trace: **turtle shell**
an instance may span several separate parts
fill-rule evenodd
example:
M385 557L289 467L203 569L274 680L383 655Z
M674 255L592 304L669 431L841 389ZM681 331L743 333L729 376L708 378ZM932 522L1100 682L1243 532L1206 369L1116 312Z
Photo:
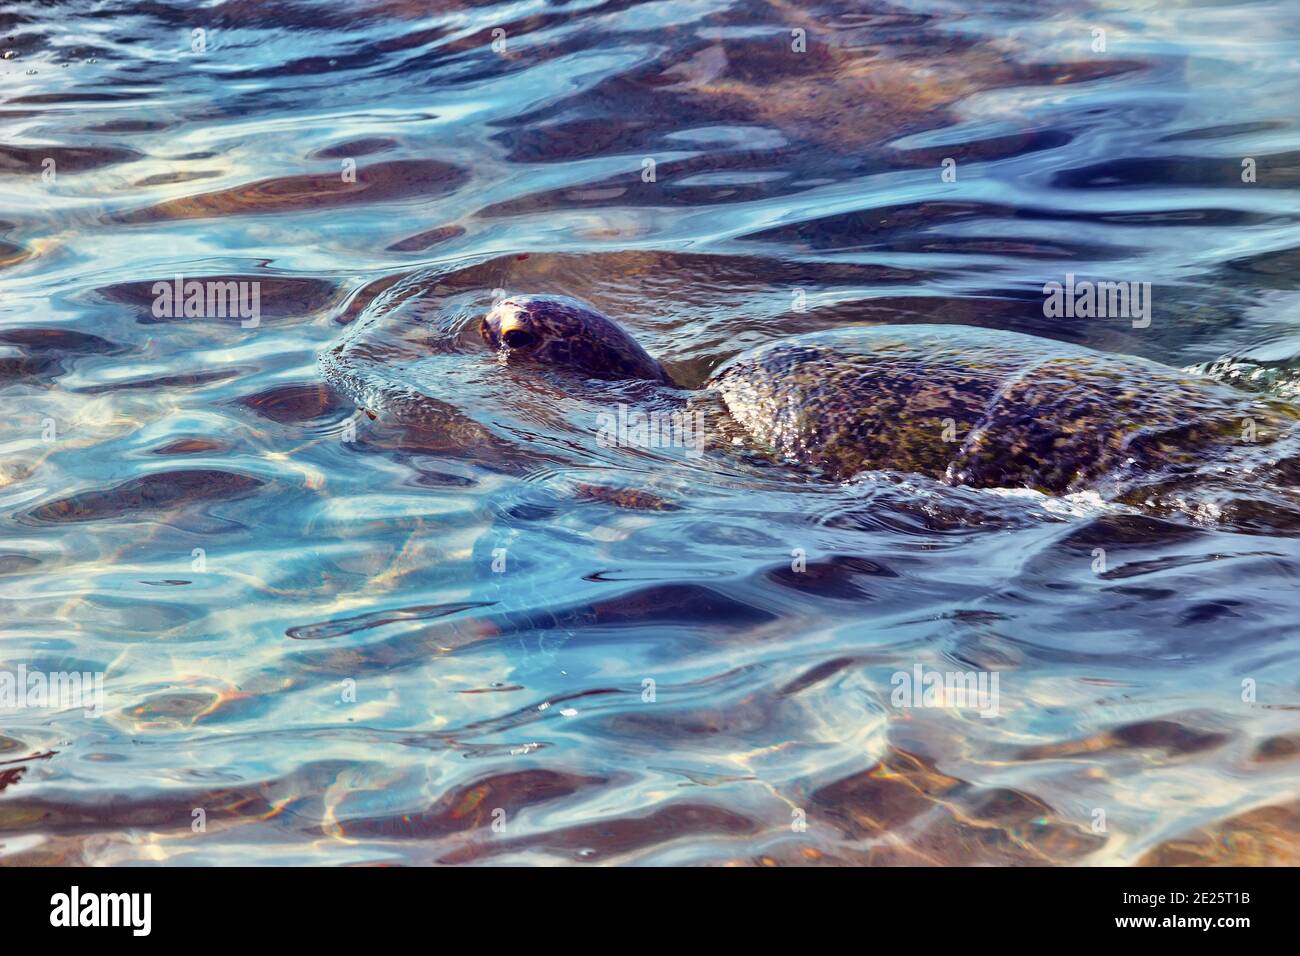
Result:
M1280 414L1230 387L1137 357L1104 354L1081 346L1010 332L962 326L927 325L849 328L788 338L743 353L716 371L710 380L732 415L761 446L785 460L810 467L826 477L844 479L866 470L908 471L974 487L1026 487L1053 494L1122 485L1126 476L1150 476L1194 468L1241 440L1249 415L1276 427Z

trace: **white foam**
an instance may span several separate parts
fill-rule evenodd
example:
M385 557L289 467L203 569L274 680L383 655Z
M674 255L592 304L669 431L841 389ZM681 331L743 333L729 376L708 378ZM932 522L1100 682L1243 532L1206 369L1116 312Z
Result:
M1050 514L1071 517L1091 517L1101 514L1126 514L1137 513L1134 508L1104 499L1094 490L1075 492L1060 496L1048 495L1033 489L1023 488L985 488L978 491L999 497L1024 499Z

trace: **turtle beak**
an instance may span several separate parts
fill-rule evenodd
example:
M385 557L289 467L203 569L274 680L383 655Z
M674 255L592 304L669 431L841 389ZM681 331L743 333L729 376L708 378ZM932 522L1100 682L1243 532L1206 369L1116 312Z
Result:
M514 321L502 326L500 333L501 340L508 349L515 350L524 349L536 343L537 336L527 326L526 322Z
M502 303L488 318L488 323L496 325L496 337L503 346L512 351L525 349L537 343L538 336L525 312L513 303Z

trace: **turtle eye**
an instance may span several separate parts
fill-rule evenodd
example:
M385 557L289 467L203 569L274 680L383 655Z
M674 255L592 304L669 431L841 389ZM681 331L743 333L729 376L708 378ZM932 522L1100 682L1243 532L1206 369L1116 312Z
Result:
M522 329L511 329L503 334L502 339L506 346L512 349L520 349L528 347L536 342L536 336L532 333Z

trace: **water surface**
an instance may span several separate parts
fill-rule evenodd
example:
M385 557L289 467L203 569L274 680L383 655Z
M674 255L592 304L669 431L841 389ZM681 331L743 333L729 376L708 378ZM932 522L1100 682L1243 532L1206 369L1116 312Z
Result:
M1214 514L1146 514L1092 497L965 489L889 472L835 485L736 455L601 446L594 416L647 398L633 385L591 397L548 390L476 353L421 353L480 316L497 290L575 294L618 318L688 387L742 349L802 332L861 324L943 323L1007 329L1193 367L1286 400L1298 381L1300 18L1293 3L789 3L746 0L467 3L402 0L208 4L75 1L5 5L0 66L0 669L104 672L103 716L72 708L0 709L0 860L12 863L728 863L1085 864L1300 862L1295 598L1300 558L1294 526L1266 509L1228 527ZM1045 318L1042 288L1067 276L1152 284L1153 320ZM257 284L259 321L157 313L155 284L176 278ZM997 716L967 706L897 707L894 675L916 670L998 675ZM330 386L318 357L343 343L369 343L362 376L373 397Z

